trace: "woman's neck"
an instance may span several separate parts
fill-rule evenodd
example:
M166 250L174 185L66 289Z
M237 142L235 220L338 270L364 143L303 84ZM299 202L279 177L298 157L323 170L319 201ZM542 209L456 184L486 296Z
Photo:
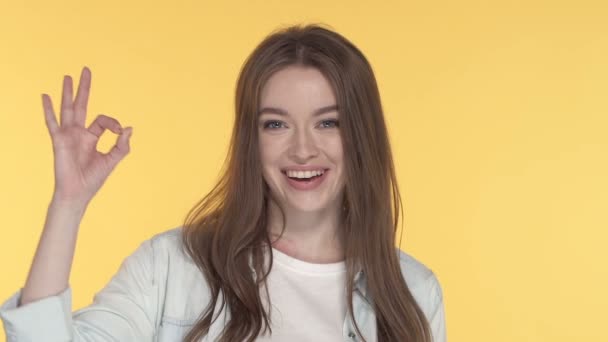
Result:
M268 230L272 246L282 252L288 255L301 260L313 263L334 263L344 260L344 233L339 221L340 219L338 213L327 210L325 212L312 214L308 213L303 214L286 211L285 230L280 239L278 239L282 229L281 225L282 223L280 211L276 206L269 206L269 221Z

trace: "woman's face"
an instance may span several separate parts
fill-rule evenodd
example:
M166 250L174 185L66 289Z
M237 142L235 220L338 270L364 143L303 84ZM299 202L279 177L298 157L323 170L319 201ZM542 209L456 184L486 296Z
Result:
M290 66L275 72L263 87L261 93L258 124L261 157L264 178L269 187L273 197L283 209L311 212L341 207L343 183L343 152L335 96L330 84L320 71L312 67ZM306 179L295 180L298 176Z

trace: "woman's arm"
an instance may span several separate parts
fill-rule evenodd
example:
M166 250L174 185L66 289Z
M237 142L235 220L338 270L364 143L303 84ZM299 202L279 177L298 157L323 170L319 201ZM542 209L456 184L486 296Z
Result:
M67 287L74 254L79 225L86 209L86 205L55 200L53 199L49 205L45 223L25 285L23 289L19 305L21 305L63 292Z
M101 114L86 128L85 124L91 81L91 72L86 66L82 71L77 94L73 99L72 78L66 75L63 81L63 90L61 102L60 124L57 120L51 99L47 94L41 95L45 120L53 146L54 159L55 187L53 197L48 209L46 221L26 282L21 300L23 304L51 295L57 294L66 289L72 264L76 240L80 222L89 203L104 183L117 164L129 153L129 141L132 129L122 129L120 123L115 119ZM99 139L106 129L110 130L120 135L116 144L109 153L100 153L96 148Z
M71 319L71 301L68 283L79 226L87 206L116 166L130 151L129 142L132 131L131 127L123 129L116 119L100 114L85 128L87 107L91 81L91 71L85 67L82 71L77 94L73 99L72 78L66 75L63 81L63 91L61 100L60 123L57 119L50 96L43 94L42 99L45 121L52 141L54 157L55 187L52 199L49 205L46 220L24 288L6 304L0 314L4 321L9 341L26 340L60 341L56 335L70 336L73 329ZM121 270L114 281L121 285L121 292L113 291L108 301L104 302L101 309L121 317L120 325L126 326L135 320L139 322L141 314L132 312L133 306L142 307L142 297L129 297L150 286L144 273L152 271L150 266L147 270L126 272ZM100 153L96 148L98 141L106 129L119 135L117 142L108 153ZM109 325L106 330L99 330L99 335L110 339L115 333L117 337L140 336L137 325L128 330ZM150 261L136 263L144 268ZM143 334L148 334L150 327L145 327ZM101 315L103 319L114 321L109 317ZM91 325L105 323L101 321ZM65 331L63 335L59 331Z

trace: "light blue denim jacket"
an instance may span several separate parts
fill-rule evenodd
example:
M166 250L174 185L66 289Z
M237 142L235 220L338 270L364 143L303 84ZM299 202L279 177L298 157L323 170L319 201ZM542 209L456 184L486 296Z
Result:
M142 243L121 265L118 271L104 288L95 294L92 304L72 313L71 292L70 286L58 295L48 297L17 307L21 289L15 293L0 306L0 317L4 324L7 342L43 341L48 342L71 341L129 341L179 342L192 327L201 311L210 300L210 293L202 274L189 257L181 251L181 226L156 235ZM446 329L442 290L437 278L432 271L408 254L396 248L400 258L401 269L410 290L430 323L435 342L446 342ZM370 342L377 341L375 314L366 297L365 275L361 272L356 275L353 297L354 316L366 340ZM209 332L201 341L206 342L216 341L229 317L228 311L224 309L220 316L211 326ZM343 342L361 341L348 314L343 323ZM219 313L221 297L214 310L214 317Z

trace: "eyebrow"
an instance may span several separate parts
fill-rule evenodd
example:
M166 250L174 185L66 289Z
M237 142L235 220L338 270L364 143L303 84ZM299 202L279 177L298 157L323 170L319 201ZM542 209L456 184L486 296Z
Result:
M263 114L264 113L276 114L284 116L288 115L287 111L284 110L279 108L271 107L264 107L258 111L258 116ZM338 110L338 106L336 104L332 105L326 106L319 108L313 112L313 116L316 116L324 114L329 112L336 111Z

